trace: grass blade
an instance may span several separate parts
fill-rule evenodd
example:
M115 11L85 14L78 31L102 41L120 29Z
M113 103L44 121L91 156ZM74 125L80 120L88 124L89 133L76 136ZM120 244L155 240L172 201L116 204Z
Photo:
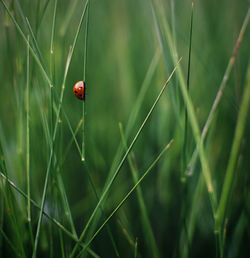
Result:
M224 182L221 196L220 200L216 214L215 229L216 234L220 234L223 227L223 220L225 219L226 209L227 205L229 201L230 192L232 192L233 186L233 180L237 171L235 168L239 151L243 136L245 127L249 112L250 98L250 64L248 68L245 88L242 96L242 100L240 108L234 137L230 155Z
M182 70L178 68L177 74L180 84L180 88L186 107L188 112L189 120L195 140L197 145L202 167L202 172L204 176L207 188L211 202L213 213L215 215L217 204L217 200L214 188L212 183L211 172L209 168L205 153L203 142L201 138L197 119L195 114L194 107L188 93L183 74ZM177 58L175 54L176 52L176 48L174 45L172 35L171 35L169 26L165 19L162 18L163 25L166 35L171 53L173 61L176 62ZM164 9L159 2L159 0L154 0L156 3L156 8L152 2L152 11L155 18L157 29L159 26L158 18L157 12L161 13Z
M27 72L26 77L27 75L26 90L26 170L27 190L27 197L28 195L27 204L27 222L28 220L30 234L32 246L34 243L34 239L32 231L31 216L30 193L31 195L30 188L30 107L29 94L30 88L29 90L30 84L29 80L30 74L30 60L29 45L27 45ZM29 41L29 36L28 38L28 43Z
M151 81L153 76L155 72L160 59L161 52L160 49L157 49L152 59L147 71L139 93L134 106L132 110L128 119L128 123L126 124L125 135L126 139L128 137L138 117L139 111L142 106L145 95L150 86ZM107 185L111 177L114 173L117 166L122 156L123 145L121 141L118 147L114 158L112 163L111 168L106 181L105 186Z
M4 1L1 1L1 2L3 5L8 14L16 27L18 31L24 40L28 45L30 49L30 51L34 58L41 70L46 80L50 86L53 86L52 82L43 66L36 54L35 52L29 43L22 30L7 6Z
M70 63L71 63L72 56L74 52L75 47L79 34L80 30L85 14L88 1L89 0L87 0L81 16L79 24L76 33L75 37L73 42L72 49L70 49L66 64L65 70L60 97L60 99L57 116L54 130L53 134L52 143L53 146L55 140L58 126L60 113L64 94L66 80ZM42 212L44 208L45 200L47 191L49 175L50 175L51 166L53 153L53 149L50 150L50 155L47 168L44 186L42 198L41 207L37 228L35 242L32 257L35 258L36 256L38 241L40 233L40 229L42 220Z
M145 239L148 244L149 249L152 253L153 257L159 257L159 253L156 242L151 225L144 200L142 190L139 184L136 190L139 206L141 214L143 230L144 230ZM128 161L132 176L134 184L138 181L138 175L137 177L138 172L133 164L132 158L130 154L129 153L128 157ZM120 132L121 136L124 146L125 150L127 150L127 145L124 134L122 125L123 124L119 123Z
M46 211L43 211L43 215L47 217L51 222L61 230L69 237L76 242L78 241L78 238L75 236L68 230L59 222L54 218L49 215ZM25 193L18 187L8 178L0 171L0 174L3 179L6 180L9 185L13 188L21 195L28 200L28 197L26 193ZM39 210L41 210L39 205L32 199L30 199L30 203L36 208ZM93 250L89 249L88 248L88 252L94 257L99 257L98 255L93 252ZM84 247L84 244L83 245Z
M105 225L113 216L121 207L130 196L143 180L147 175L154 167L166 151L169 149L173 142L173 140L171 140L165 147L154 161L147 170L137 182L131 189L127 194L122 200L108 217L105 221L99 228L89 241L87 243L83 250L81 251L80 255L84 252L85 248L89 246L94 239L102 229Z
M190 28L189 46L188 59L188 63L187 82L187 90L189 93L190 85L190 79L191 61L192 42L193 20L193 17L194 1L192 1L191 17ZM185 170L186 166L188 141L188 116L187 109L185 106L185 112L184 131L184 136L183 155L183 167ZM184 171L182 169L182 177L184 180L185 175Z
M86 18L85 36L84 52L83 69L83 80L86 84L86 71L87 53L88 36L89 12L90 6L90 2L88 2ZM84 161L85 159L85 130L86 116L85 105L85 101L83 101L83 108L82 115L83 119L82 130L82 149L81 160Z
M201 135L203 142L207 134L209 128L213 119L219 103L223 94L223 92L227 83L230 74L232 69L233 68L240 44L242 41L245 31L249 21L250 15L250 9L248 9L248 11L242 25L241 30L238 37L231 57L228 64L217 94L212 106L205 124L202 131L202 135ZM192 175L195 167L196 160L197 160L198 153L197 146L192 155L192 157L190 161L186 170L186 174L188 175Z
M90 225L99 208L102 204L113 183L119 172L129 153L133 147L139 136L145 125L152 113L155 107L163 93L166 87L170 81L177 67L175 67L168 79L162 88L159 94L153 104L151 108L143 122L135 136L130 145L128 149L121 160L114 174L109 182L100 198L100 199L94 210L91 215L87 223L80 236L79 241L82 241L86 233L86 232ZM76 244L71 254L71 257L73 257L78 248L79 244ZM181 58L177 63L178 66L179 61L180 63Z

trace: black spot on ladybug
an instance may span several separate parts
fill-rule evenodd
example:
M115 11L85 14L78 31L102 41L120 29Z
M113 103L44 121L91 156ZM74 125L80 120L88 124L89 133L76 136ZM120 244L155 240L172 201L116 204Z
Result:
M74 92L77 93L76 89Z

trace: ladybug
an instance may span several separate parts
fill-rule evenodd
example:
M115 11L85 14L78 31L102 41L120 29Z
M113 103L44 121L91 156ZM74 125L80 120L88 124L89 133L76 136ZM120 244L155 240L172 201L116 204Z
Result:
M81 100L85 100L86 86L86 84L82 81L80 81L76 83L73 88L73 91L76 97Z

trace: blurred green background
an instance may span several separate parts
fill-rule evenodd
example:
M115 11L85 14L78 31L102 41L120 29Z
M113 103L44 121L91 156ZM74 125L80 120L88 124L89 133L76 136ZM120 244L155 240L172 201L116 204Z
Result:
M186 81L188 72L189 37L192 1L168 0L108 0L102 1L90 0L86 69L85 133L86 159L88 170L82 162L68 126L64 113L65 112L74 131L82 117L82 102L76 98L71 90L76 82L83 79L84 41L86 30L86 16L83 22L69 68L55 143L45 207L46 211L68 228L68 223L57 186L57 174L61 175L77 234L81 233L97 202L87 172L91 174L97 193L101 195L110 172L114 171L125 152L121 144L119 121L125 129L130 117L135 114L134 107L150 68L152 70L146 91L137 115L126 137L128 144L131 142L175 64L171 56L171 48L164 32L163 20L169 25L178 55L182 60L180 65ZM132 150L133 163L138 170L138 176L142 175L170 140L174 138L174 143L141 184L141 189L152 230L160 257L216 257L213 214L205 185L201 181L201 167L198 160L193 176L185 176L185 166L183 160L189 161L196 144L189 124L187 132L187 151L183 152L184 136L185 106L179 86L178 78L175 74ZM69 50L72 45L86 1L76 0L72 1L58 0L55 23L54 52L50 54L51 35L55 1L5 1L6 4L27 38L29 33L26 16L29 22L40 49L42 58L54 83L53 116L51 124L51 107L50 88L37 63L30 53L29 91L30 105L30 176L31 198L41 204L46 171L50 154L51 131L55 124L65 67ZM249 6L248 0L197 1L194 5L191 64L190 73L190 96L194 106L199 125L202 130L224 75ZM27 149L26 120L27 46L1 2L0 13L0 118L1 172L6 175L23 191L27 193L26 160ZM248 69L250 33L248 26L238 50L236 60L205 142L205 150L218 200L220 196L229 159ZM248 116L236 167L236 175L230 196L227 212L224 257L249 257L248 247L250 239L249 215L250 209L249 180L249 168L250 120ZM153 245L143 224L137 196L134 192L109 223L120 257L133 257L137 246L137 257L154 257ZM27 200L12 188L8 188L1 179L1 220L0 257L15 257L5 236L18 248L22 245L27 256L31 256L32 246L27 219ZM62 247L67 258L74 247L74 241L64 234L47 219L43 219L37 253L38 257L60 257ZM111 188L103 208L106 215L99 217L88 237L92 235L135 183L132 178L127 160ZM100 257L117 257L107 232L104 228L89 246ZM31 207L31 228L35 237L39 211ZM165 16L157 16L160 28L156 23L153 12L154 6L159 7ZM18 229L22 236L21 245L14 232ZM81 128L75 138L82 145ZM13 203L15 210L8 211L8 200ZM16 223L13 227L11 216L16 216Z

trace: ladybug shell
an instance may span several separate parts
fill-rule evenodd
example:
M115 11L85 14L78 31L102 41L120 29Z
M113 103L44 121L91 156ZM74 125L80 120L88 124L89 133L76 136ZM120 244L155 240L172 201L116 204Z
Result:
M80 81L76 83L73 88L73 91L76 97L81 100L85 100L85 94L86 90L85 83L82 81Z

